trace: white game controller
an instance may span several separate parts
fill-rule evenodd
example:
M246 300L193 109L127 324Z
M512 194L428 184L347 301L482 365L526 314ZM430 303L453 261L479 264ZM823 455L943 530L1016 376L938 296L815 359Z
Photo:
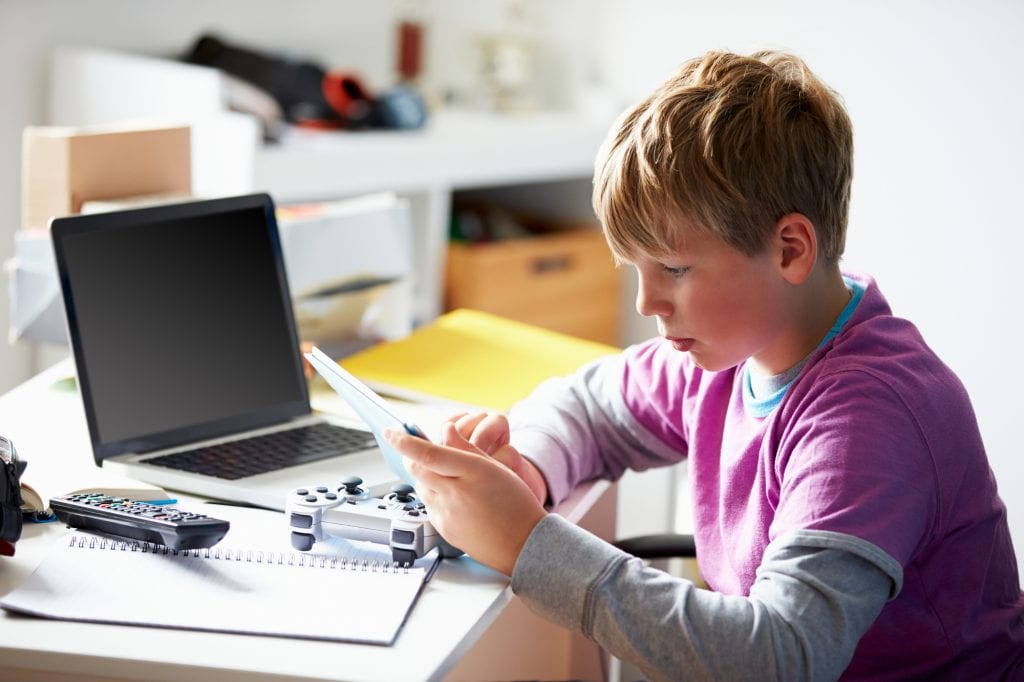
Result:
M322 485L292 490L287 497L285 510L291 530L291 543L294 548L301 551L309 551L316 542L334 536L355 540L365 540L390 545L394 562L402 564L411 563L437 546L443 557L457 557L464 553L445 541L428 520L426 507L416 496L412 486L402 483L396 484L384 498L373 498L362 486L362 478L353 476L342 480L336 488Z

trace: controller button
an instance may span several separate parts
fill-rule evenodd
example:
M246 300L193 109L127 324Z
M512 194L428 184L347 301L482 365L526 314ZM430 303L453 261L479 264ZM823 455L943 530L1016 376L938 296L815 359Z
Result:
M324 497L328 500L336 500L337 498L337 494L333 492L327 492Z
M394 493L395 497L398 501L403 503L412 501L412 494L415 490L410 484L400 483L392 486L391 491Z
M290 520L290 526L297 528L312 528L312 517L304 514L292 513Z
M420 512L414 509L407 511L406 514L408 516L416 517L420 515Z
M320 486L316 488L316 492L320 493L324 493L328 492L328 488L324 486Z
M353 495L360 494L364 492L359 486L363 483L363 479L357 476L350 476L341 480L341 484L342 488L339 488L339 492L343 488L347 494L351 494Z
M405 511L411 511L415 508L410 504L406 504L401 508Z
M306 502L314 502L318 501L316 495L308 495L304 498Z
M411 531L398 529L392 529L392 542L403 544L412 544L415 540L415 533Z
M298 489L295 493L300 496L305 496L309 494L307 489Z

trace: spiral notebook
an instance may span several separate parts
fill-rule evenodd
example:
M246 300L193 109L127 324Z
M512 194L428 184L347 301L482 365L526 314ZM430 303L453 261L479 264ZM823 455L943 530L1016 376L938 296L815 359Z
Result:
M116 539L75 531L64 537L24 583L0 600L0 607L10 611L53 619L177 628L388 645L393 643L438 559L435 551L409 568L380 558L379 552L343 556L217 546L198 550L173 550L146 542Z

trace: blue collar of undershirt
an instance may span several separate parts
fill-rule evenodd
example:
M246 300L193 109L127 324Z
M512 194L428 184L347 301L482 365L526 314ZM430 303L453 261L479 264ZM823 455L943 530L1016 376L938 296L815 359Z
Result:
M780 403L797 377L795 377L773 393L759 398L754 396L751 382L749 366L744 364L742 380L743 384L743 398L744 406L751 415L758 418L767 417ZM843 277L846 287L852 291L852 296L826 335L815 350L819 349L838 334L852 316L864 293L864 287L850 278Z

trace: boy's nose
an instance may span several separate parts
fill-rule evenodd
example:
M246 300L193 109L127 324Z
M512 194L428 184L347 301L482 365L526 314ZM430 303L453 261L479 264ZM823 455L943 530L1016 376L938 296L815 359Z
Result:
M648 279L641 275L638 279L638 287L635 305L637 312L642 316L648 317L657 316L661 317L671 313L671 307L668 302L664 297L660 296L657 290Z

